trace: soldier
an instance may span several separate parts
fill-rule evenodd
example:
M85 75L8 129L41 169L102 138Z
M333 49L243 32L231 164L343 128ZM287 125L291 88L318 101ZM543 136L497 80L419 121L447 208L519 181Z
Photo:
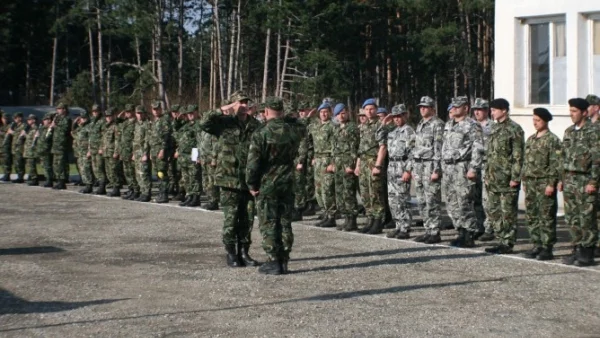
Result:
M112 191L107 195L111 197L120 197L119 180L117 170L118 155L117 151L116 142L118 138L118 127L115 118L115 109L110 107L105 110L105 124L102 137L102 144L99 152L104 158L105 166L107 177L108 186L112 187Z
M90 133L91 127L89 115L87 111L83 111L79 117L75 119L75 123L77 123L77 127L74 131L73 135L76 146L74 150L80 172L81 180L84 186L85 187L78 192L84 194L89 194L93 192L93 184L92 161L89 151Z
M523 254L526 258L542 260L553 260L552 250L556 240L557 185L560 179L561 153L560 139L548 129L548 122L552 120L552 114L545 108L534 108L533 113L533 122L536 133L530 136L526 142L524 163L522 173L522 184L525 195L526 216L530 240L533 245L533 249Z
M37 143L37 139L36 135L38 130L37 122L37 118L34 114L30 114L27 119L28 128L27 129L24 144L23 157L26 162L26 169L28 176L27 186L37 186L39 185L37 169L37 156L35 150L35 143Z
M197 161L192 161L191 155L193 148L196 148L198 144L198 135L200 132L197 121L197 106L193 105L188 105L184 112L188 122L179 130L177 140L177 149L174 156L177 160L185 184L186 198L178 205L182 206L195 207L200 206L201 176L201 168Z
M588 112L588 117L593 124L595 125L599 125L600 117L599 113L600 111L600 98L597 96L593 94L589 94L586 98L587 103L588 102L589 106L587 110Z
M359 181L362 201L365 207L367 219L367 225L360 230L361 233L378 234L382 232L387 196L384 195L385 190L383 186L387 169L385 166L385 159L387 155L385 140L377 139L377 131L381 125L381 123L377 115L377 104L374 99L367 99L362 106L368 120L359 127L360 135L360 143L358 151L358 158L355 171L355 175L359 177Z
M177 149L177 134L179 131L187 122L185 111L185 106L181 107L178 103L171 106L170 113L170 120L172 131L170 149ZM178 160L173 157L169 159L168 173L169 179L169 194L174 196L178 200L185 199L185 192L182 191L183 195L179 194L180 185L179 182L182 178L182 174L178 165Z
M368 119L367 120L366 114L365 114L363 109L360 109L360 111L358 115L359 123L359 125L362 125L366 123Z
M105 124L100 108L96 103L92 107L92 111L90 123L89 146L89 155L92 161L92 165L93 173L98 183L98 187L94 193L98 195L106 195L106 185L107 181L105 163L104 157L100 152L104 132Z
M48 133L52 134L52 146L51 151L53 155L53 164L54 178L56 178L58 183L52 189L66 189L66 182L65 178L69 174L66 170L68 167L67 162L70 143L71 130L72 122L69 116L69 113L67 105L60 102L56 109L56 113L49 128Z
M334 107L334 115L340 126L334 129L332 153L335 179L335 195L336 205L339 212L345 219L345 223L337 225L337 230L350 231L358 230L356 220L358 212L356 193L357 193L358 180L354 173L358 156L358 150L360 138L360 133L357 124L349 120L349 113L344 104L340 103Z
M408 239L412 221L409 202L411 197L410 192L412 165L411 153L415 143L415 132L413 128L407 124L408 120L408 111L403 103L392 108L392 113L384 118L382 125L377 131L379 139L385 140L386 148L389 157L389 161L387 174L388 196L390 207L395 225L395 230L388 232L386 237L391 238L404 239ZM385 127L393 121L394 125L393 129Z
M485 180L485 167L486 161L485 150L483 154L483 160L482 169L477 178L474 195L476 219L477 218L478 231L475 235L475 239L482 241L490 241L495 239L493 228L487 218L487 209L486 205L487 201L487 192L483 183ZM489 102L481 98L476 98L472 108L473 114L476 120L482 128L482 132L484 145L484 149L490 134L491 126L495 123L489 117Z
M413 158L413 175L419 210L422 217L426 233L415 238L414 241L418 242L437 243L440 236L440 230L441 222L440 215L441 193L441 182L442 170L441 166L444 126L444 122L436 116L435 105L435 101L427 96L423 96L418 105L422 119L416 127L415 147L412 154Z
M231 97L232 104L222 107L221 111L231 111L232 115L226 115L218 111L210 112L205 116L200 124L200 128L206 132L219 137L218 143L220 152L215 174L215 184L221 188L221 204L224 214L223 241L227 254L227 265L231 267L238 267L246 265L255 266L259 264L250 257L248 253L251 242L251 234L252 226L248 221L248 204L251 197L244 176L251 134L262 124L248 114L247 106L249 99L244 93L237 91Z
M464 96L453 98L452 103L453 118L446 123L444 131L444 139L442 149L443 173L442 182L448 213L459 234L449 245L458 247L474 247L474 238L478 229L474 206L474 192L477 178L482 166L483 144L482 130L478 123L468 116L469 111L468 98ZM428 243L442 241L438 236L429 236Z
M148 142L149 124L146 113L143 106L139 105L135 107L136 123L135 121L132 145L132 159L135 165L136 182L138 183L140 196L136 199L134 194L127 199L142 202L149 202L151 199L151 185L150 150Z
M118 159L122 162L123 170L128 190L122 197L122 199L131 200L141 197L140 188L137 182L135 164L133 160L133 141L136 122L136 118L133 105L127 104L125 111L125 120L119 124L119 131L115 149L118 155Z
M314 146L312 137L308 131L316 121L308 116L311 112L310 105L307 101L299 103L299 117L302 119L307 119L308 123L303 125L306 129L306 137L305 141L300 141L306 143L306 165L304 169L306 173L306 182L304 194L305 203L305 207L302 213L302 216L312 216L316 214L316 210L318 205L315 192L314 169L313 163L314 155Z
M559 192L563 190L565 215L565 220L570 229L571 241L574 246L572 254L563 259L563 263L568 265L589 266L594 264L594 252L598 239L598 232L596 212L598 193L598 181L600 177L600 156L598 148L599 137L597 128L593 127L587 116L588 102L581 98L574 98L569 100L569 111L573 125L566 129L563 137L562 180L558 185Z
M299 144L296 158L294 162L295 163L294 178L294 209L292 215L292 221L298 221L302 220L304 209L305 211L307 202L306 198L307 182L307 164L308 148L307 129L305 125L300 123L294 125L295 132L299 139ZM285 115L295 118L300 117L299 111L305 108L303 103L300 103L297 111L294 111L288 115Z
M317 110L319 114L319 122L314 124L308 129L314 146L314 157L312 161L314 168L314 174L315 190L317 201L323 212L323 219L315 225L318 227L335 227L335 215L337 210L335 198L335 192L334 169L332 158L332 147L335 127L331 120L331 106L327 103L322 103Z
M13 117L14 122L13 124L7 133L12 135L12 144L11 149L12 155L15 171L17 174L17 179L12 181L12 183L24 183L25 167L25 160L23 156L24 150L24 145L26 134L29 130L29 126L23 122L23 113L19 112L16 112Z
M267 98L266 103L266 124L258 128L253 134L247 159L248 163L245 171L246 183L257 202L260 230L263 240L262 245L268 257L268 262L259 267L259 273L274 275L284 274L288 272L288 262L293 243L293 236L291 220L294 198L289 189L293 187L294 173L294 162L299 144L299 138L292 127L284 122L282 118L283 102L280 98Z
M484 250L489 253L505 254L512 253L517 233L518 196L520 188L521 172L523 163L524 141L524 133L522 128L509 117L509 102L501 98L493 100L490 104L492 116L496 122L492 127L488 141L485 146L487 161L485 170L486 188L488 195L488 217L494 229L495 235L500 244Z
M215 171L217 163L214 154L214 149L216 148L218 141L217 137L201 130L200 136L201 138L200 149L199 149L201 161L202 183L202 187L203 187L208 199L207 203L203 208L207 210L219 210L220 191L219 187L215 185Z
M0 163L2 164L4 172L4 176L0 181L6 182L10 181L10 175L12 168L12 156L11 149L12 135L9 135L8 132L11 126L11 123L9 123L9 116L5 112L0 109L0 141L2 142L2 146L0 148Z
M45 114L43 118L42 123L37 132L36 153L41 164L44 170L46 181L44 185L45 188L52 188L54 179L53 166L53 156L51 152L52 144L52 133L49 133L50 125L54 115L55 114L50 112Z
M152 113L155 119L151 122L148 137L148 141L150 148L150 157L153 170L156 170L159 182L159 192L154 201L156 203L168 203L169 199L168 195L169 191L168 161L171 155L172 132L170 120L169 116L163 113L161 101L155 101L152 105Z

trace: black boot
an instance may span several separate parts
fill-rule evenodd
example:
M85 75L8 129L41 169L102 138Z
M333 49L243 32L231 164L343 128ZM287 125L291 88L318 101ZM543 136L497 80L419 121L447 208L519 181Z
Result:
M206 209L204 210L209 210L213 211L214 210L219 210L218 203L213 201L214 202L210 202L202 208Z
M127 192L122 195L122 199L127 200L129 200L132 195L134 194L134 190L130 188L129 188Z
M262 274L273 275L280 275L285 273L284 271L283 262L280 260L274 260L276 261L271 261L267 262L259 267L258 272Z
M112 190L110 194L107 196L112 197L119 197L121 195L120 192L118 185L115 185Z
M53 184L52 180L47 180L45 184L42 186L45 188L53 188Z
M261 264L260 263L250 257L248 253L250 245L246 244L239 244L241 253L241 260L245 266L258 266Z
M192 197L193 196L190 195L186 196L186 197L183 202L179 203L178 205L182 207L187 206L190 201L191 201Z
M154 202L160 204L167 203L169 202L168 193L168 189L163 189L161 188L158 195L155 199Z
M595 248L594 246L590 247L581 247L580 245L579 254L577 257L577 259L574 264L577 266L583 267L590 266L594 265L594 252Z
M356 216L349 216L347 222L342 230L345 231L353 231L358 230L356 219Z
M552 247L548 247L550 248L541 248L541 249L536 258L541 261L551 260L555 258L554 257L552 251Z
M458 230L458 234L456 238L450 242L450 246L459 247L463 247L464 241L465 241L466 231L464 228L459 228Z
M293 222L298 221L302 221L303 218L302 217L303 215L301 209L295 208L292 212L292 220Z
M532 250L527 251L521 255L525 258L532 259L538 258L536 257L539 255L543 248L536 246L531 249Z
M106 195L106 183L104 181L100 181L99 185L94 194L99 195Z
M12 179L12 183L19 184L25 183L25 182L21 175L18 175L17 179L13 180Z
M85 188L82 189L78 192L84 194L88 194L92 193L93 190L92 185L86 185Z
M367 233L369 232L371 227L373 226L374 220L373 218L368 218L367 220L367 224L360 230L358 231L361 233Z
M495 254L509 254L513 252L513 247L508 245L501 244L499 245L488 248L485 249L485 252Z
M306 208L303 210L302 215L303 216L307 217L310 216L314 216L316 212L315 213L315 208L314 203L309 202Z
M562 263L568 265L573 265L577 260L578 255L579 257L579 246L575 246L572 251L570 255L563 258Z
M243 265L242 264L238 258L235 245L226 245L225 248L227 252L226 259L227 265L230 267L240 267Z
M347 216L344 217L344 221L345 222L341 223L336 222L336 230L342 231L347 225L349 221L349 217Z
M10 174L4 174L3 178L1 179L0 180L0 181L5 182L10 182Z
M128 199L128 200L132 200L134 201L138 199L139 197L140 199L141 194L138 190L137 192L134 192Z
M150 194L142 194L136 199L135 200L135 201L142 202L149 202L151 201L151 197Z
M329 228L336 227L336 222L334 217L326 216L326 218L316 226L324 228Z
M66 188L65 181L63 180L58 180L58 183L52 188L55 190L65 190Z
M200 206L200 199L199 195L193 195L191 200L187 205L187 207L196 207Z
M478 240L481 241L491 241L495 239L495 237L494 233L485 233L479 237Z
M181 189L179 189L179 193L178 194L175 198L175 200L177 200L181 202L185 202L187 198L185 190Z
M374 219L372 227L371 227L367 233L370 234L378 234L382 233L383 229L383 223L381 219L379 218L375 219Z
M27 184L29 186L39 186L39 182L36 180L30 180L32 181L28 181Z

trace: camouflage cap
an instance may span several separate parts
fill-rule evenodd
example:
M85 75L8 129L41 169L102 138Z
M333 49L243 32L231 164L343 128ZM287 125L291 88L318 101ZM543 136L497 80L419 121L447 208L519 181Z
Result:
M23 113L21 112L15 112L17 113L13 114L13 118L20 117L22 118L23 117Z
M94 111L99 111L100 109L99 105L97 104L93 104L91 109L92 113Z
M258 112L264 112L266 107L265 103L260 103L258 106Z
M33 114L30 114L27 118L27 120L37 120L37 116Z
M179 112L181 108L182 107L178 104L175 104L171 106L170 112Z
M68 108L67 104L63 103L59 103L56 107L58 109L66 109Z
M84 110L80 113L80 117L83 118L89 118L89 115L87 111L85 110Z
M196 112L198 110L198 106L193 104L191 104L187 106L185 110L185 113L188 114Z
M392 109L391 116L398 116L407 113L408 111L406 108L405 104L398 104L400 105L393 106Z
M481 98L476 98L475 101L472 106L472 109L489 109L489 101L486 100Z
M310 108L310 103L306 101L300 101L297 106L297 109L300 110L306 110Z
M48 112L50 113L46 113L43 117L43 120L52 120L52 119L54 115L54 113Z
M360 109L358 115L359 116L366 116L366 114L363 109Z
M244 92L240 91L236 91L230 96L229 101L233 102L237 102L245 100L250 100L250 99Z
M435 106L435 102L431 97L427 96L423 96L422 98L421 96L420 103L416 106L421 107L433 107Z
M107 108L104 114L106 116L113 116L115 113L115 109L111 107Z
M279 97L267 97L265 101L265 107L279 112L283 111L284 107L283 99Z
M451 103L452 107L461 107L467 104L468 104L468 98L465 96L459 96L453 98Z
M133 112L134 110L134 105L132 104L126 104L125 107L124 111L127 112Z
M145 108L141 105L137 105L135 108L135 113L142 113L142 114L146 113Z
M225 100L222 100L221 106L225 106L230 104L233 102L227 99L223 99Z
M596 95L592 94L588 94L590 95L587 95L586 100L590 105L600 105L600 98Z
M153 109L156 109L161 108L161 102L160 100L157 100L153 101L151 105Z

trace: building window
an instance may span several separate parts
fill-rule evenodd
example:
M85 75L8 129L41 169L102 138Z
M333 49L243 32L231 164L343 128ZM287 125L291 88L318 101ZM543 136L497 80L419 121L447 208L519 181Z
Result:
M567 52L566 47L566 29L564 21L552 21L548 22L533 22L529 23L529 62L528 66L529 70L529 104L566 104L566 56Z
M595 19L597 20L592 20L592 26L591 24L592 33L591 38L592 36L592 70L593 68L592 77L592 85L591 92L597 95L600 95L600 19Z

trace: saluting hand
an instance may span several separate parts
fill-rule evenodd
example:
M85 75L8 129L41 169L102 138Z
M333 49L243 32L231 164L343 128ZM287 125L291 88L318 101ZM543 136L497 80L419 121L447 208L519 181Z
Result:
M259 195L259 191L251 190L250 189L250 194L254 197L258 196Z
M590 195L594 195L596 192L596 186L591 184L587 184L585 189L586 193Z
M335 170L335 165L331 164L326 167L326 172L329 173L333 173Z
M179 155L177 151L176 151L174 155L174 158L177 159Z
M296 166L296 170L298 171L302 171L303 169L303 165L300 163L299 162Z
M158 159L162 160L164 157L164 151L165 150L161 149L158 154L157 157Z
M477 175L475 171L471 169L469 169L466 176L468 180L475 181L477 177Z
M354 175L358 177L360 174L360 168L361 167L357 166L354 171Z

